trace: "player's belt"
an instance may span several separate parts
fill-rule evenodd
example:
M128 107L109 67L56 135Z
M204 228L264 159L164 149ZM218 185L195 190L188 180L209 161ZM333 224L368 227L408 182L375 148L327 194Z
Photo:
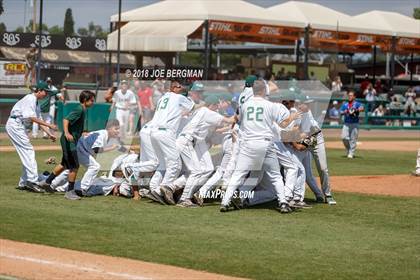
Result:
M10 116L10 118L15 119L19 119L23 117L21 116Z
M159 127L158 130L161 130L166 131L167 129L168 128Z

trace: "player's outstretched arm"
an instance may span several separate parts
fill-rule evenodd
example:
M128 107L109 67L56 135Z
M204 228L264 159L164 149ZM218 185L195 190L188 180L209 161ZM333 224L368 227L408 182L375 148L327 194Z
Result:
M30 120L34 123L36 123L42 126L49 128L53 130L57 130L57 126L53 124L50 124L46 122L41 119L35 117L31 117Z
M282 121L279 125L281 128L285 128L289 126L293 121L301 118L302 114L302 112L298 111L290 114L289 117Z

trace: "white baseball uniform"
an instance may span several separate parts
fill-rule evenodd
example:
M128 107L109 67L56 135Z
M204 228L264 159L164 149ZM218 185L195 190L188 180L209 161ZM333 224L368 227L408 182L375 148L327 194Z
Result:
M140 173L152 172L156 170L159 164L157 156L153 148L150 137L153 125L151 121L142 127L139 134L140 140L140 160L129 164L124 165L133 170L134 179L138 181Z
M318 184L312 173L311 164L311 157L305 159L303 163L305 167L306 173L306 181L308 185L317 198L322 198L324 194L326 196L331 196L331 189L329 179L329 175L325 145L325 141L322 132L321 132L316 135L316 145L309 149L315 162L320 179L322 188L322 193L318 186ZM315 120L311 111L307 112L307 118L310 124L310 126L320 130L320 124Z
M136 106L137 102L135 95L132 91L128 89L124 94L121 90L117 90L114 94L113 98L113 102L115 102L116 112L116 119L119 121L121 129L120 129L122 133L123 136L127 132L130 113L130 108L131 110L132 106Z
M86 136L82 136L79 140L77 144L77 151L79 163L86 167L87 169L81 181L81 190L86 193L92 184L93 186L93 180L96 178L101 166L95 158L96 156L94 149L97 148L101 149L107 145L108 141L108 134L107 130L99 130L91 132Z
M222 201L222 206L228 206L233 195L243 179L249 171L255 170L259 171L263 169L266 173L270 182L273 184L276 190L279 204L286 202L284 195L284 187L277 157L274 150L273 141L274 135L271 127L273 122L281 123L285 119L289 117L289 111L282 105L272 103L259 96L252 97L240 107L240 113L239 117L242 131L238 157L236 166L228 185L228 187Z
M38 180L38 176L37 163L35 159L35 151L25 130L25 128L30 122L29 118L34 117L40 118L40 109L37 105L37 97L33 94L28 94L15 104L12 109L6 124L6 131L22 162L22 174L19 181L19 186L25 186L27 181L36 183Z
M281 128L276 124L273 124L273 129L275 137L275 148L279 163L284 168L285 172L285 195L287 200L293 199L293 193L295 189L300 188L297 183L305 182L305 170L303 165L299 159L283 142L281 138L281 132L285 130Z
M180 200L191 199L193 195L206 181L214 170L214 168L209 150L209 145L205 140L209 131L223 124L224 117L218 113L211 110L206 107L202 107L195 111L191 120L184 128L176 142L182 159L187 168L190 172L183 193Z
M174 191L173 181L177 178L181 168L180 157L179 153L176 147L176 133L178 130L180 122L183 112L189 112L193 110L194 106L194 102L190 99L180 94L176 94L172 92L166 92L160 99L156 107L156 110L152 121L154 125L150 136L152 145L159 161L158 172L156 171L151 181L164 174L161 185L170 187ZM160 189L155 190L160 194Z
M201 197L206 197L207 193L210 191L214 190L214 189L219 181L223 178L223 176L227 171L228 165L232 157L233 143L231 134L227 135L226 135L223 141L222 150L222 159L219 165L214 173L200 189L199 191Z

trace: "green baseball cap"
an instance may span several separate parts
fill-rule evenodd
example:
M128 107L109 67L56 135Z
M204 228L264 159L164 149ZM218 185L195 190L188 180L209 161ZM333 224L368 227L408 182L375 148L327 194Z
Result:
M205 101L205 103L209 105L213 104L217 104L219 103L219 99L218 97L214 95L209 95L211 96L207 96L204 101Z
M252 87L254 83L257 79L258 78L254 75L250 75L246 77L245 82L245 86L248 87Z
M32 87L35 89L40 90L44 90L49 92L51 91L49 87L47 82L41 80L34 86Z

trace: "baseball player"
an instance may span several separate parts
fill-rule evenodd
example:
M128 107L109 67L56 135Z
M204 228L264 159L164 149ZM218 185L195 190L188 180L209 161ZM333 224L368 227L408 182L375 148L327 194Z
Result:
M119 122L121 127L121 137L125 137L127 130L129 127L129 123L130 111L133 107L137 106L137 101L135 95L128 87L128 82L124 79L121 83L121 89L117 90L114 94L112 100L113 102L110 109L111 111L116 107L116 118Z
M240 113L238 118L241 123L241 139L239 152L235 169L230 180L225 194L222 200L220 211L224 212L228 211L235 191L239 186L243 178L252 170L259 170L263 169L266 173L270 182L276 190L279 206L278 210L282 213L289 213L290 209L286 201L284 194L284 186L278 161L273 148L273 132L271 128L273 122L279 123L281 127L286 127L290 122L299 117L299 113L290 115L288 110L283 105L271 103L263 98L267 95L264 81L259 80L254 82L253 89L254 96L240 106Z
M22 164L22 173L17 187L21 189L27 188L30 190L37 192L44 192L38 185L38 176L37 163L35 159L35 151L26 132L25 127L31 123L36 123L42 126L41 127L54 142L57 139L49 129L57 129L55 125L47 123L40 118L40 110L37 101L41 100L47 96L49 90L47 84L41 80L37 85L33 93L27 95L20 100L13 106L6 124L6 131L10 139L18 154Z
M148 174L150 175L158 168L159 162L156 154L151 143L150 134L152 130L153 124L151 121L142 127L139 134L140 138L140 156L139 160L131 163L122 164L121 168L126 176L127 180L132 181L132 177L137 183L140 178L145 178ZM139 200L138 192L138 188L134 187L134 198ZM141 183L144 184L144 182ZM153 191L156 192L156 190Z
M329 178L329 173L328 169L326 151L325 146L325 142L319 123L315 120L311 111L305 103L301 103L299 106L300 111L304 112L302 120L306 131L310 131L309 137L307 138L309 141L307 146L312 156L306 157L303 161L306 173L306 182L316 197L316 202L324 202L330 205L337 205L332 195ZM322 188L322 193L319 188L317 182L312 173L312 166L311 168L312 157L314 159L320 179Z
M97 154L114 150L118 148L123 149L122 152L124 152L126 148L121 147L117 144L108 145L109 139L114 138L119 138L120 128L118 120L113 120L109 120L105 129L91 132L85 136L82 136L79 140L77 144L77 156L80 164L86 167L87 169L82 178L81 182L81 186L80 193L76 192L80 196L84 196L87 192L92 184L93 180L96 178L101 166L96 160Z
M359 119L359 113L364 111L363 105L355 100L355 93L351 89L348 93L348 102L346 102L341 106L340 111L341 115L344 115L344 122L342 130L342 140L345 147L347 151L347 157L351 159L355 157L354 156L356 149L358 135Z
M200 108L195 111L191 120L184 128L176 141L178 150L185 165L190 172L182 195L180 199L179 206L186 207L192 207L196 206L191 200L193 196L196 192L197 188L201 187L210 176L214 170L214 168L209 150L209 144L205 141L209 131L213 130L225 123L233 124L234 118L224 117L217 112L219 100L216 96L208 96L204 102L206 106Z
M51 107L54 107L54 103L52 106L52 100L54 100L56 95L60 100L64 101L64 97L54 85L52 85L52 81L50 77L49 76L46 80L47 85L49 90L46 97L38 101L40 107L41 117L45 122L50 123L48 124L54 123L54 118L52 114L50 113L51 109ZM37 138L39 128L37 123L33 123L32 133L32 137ZM44 131L44 138L48 137L46 133Z
M57 165L45 181L40 182L40 186L48 191L54 191L50 186L55 177L57 176L66 169L69 169L68 181L69 181L67 192L65 194L65 199L75 200L79 200L80 198L74 190L74 186L79 166L79 163L77 155L77 143L84 130L84 124L86 113L86 109L92 106L95 99L95 94L90 91L81 91L79 98L79 103L63 120L63 132L60 139L60 142L63 154L61 164Z
M151 142L154 150L158 158L159 164L158 170L151 179L152 181L162 174L165 169L163 178L160 184L160 188L155 190L160 197L161 195L168 204L175 205L173 194L175 190L173 182L177 178L181 168L180 157L179 153L176 147L176 134L178 130L181 118L183 113L190 112L194 109L195 105L193 101L180 93L186 91L178 81L172 81L170 87L170 91L164 94L160 99L156 107L155 114L152 121L154 125L151 134Z
M222 179L228 176L228 166L230 161L231 161L234 143L233 140L232 131L224 137L222 147L222 159L219 165L214 173L205 183L199 190L198 199L196 195L194 196L196 203L202 206L203 204L203 198L207 197L208 193L216 188L217 183ZM233 168L232 171L233 173Z

